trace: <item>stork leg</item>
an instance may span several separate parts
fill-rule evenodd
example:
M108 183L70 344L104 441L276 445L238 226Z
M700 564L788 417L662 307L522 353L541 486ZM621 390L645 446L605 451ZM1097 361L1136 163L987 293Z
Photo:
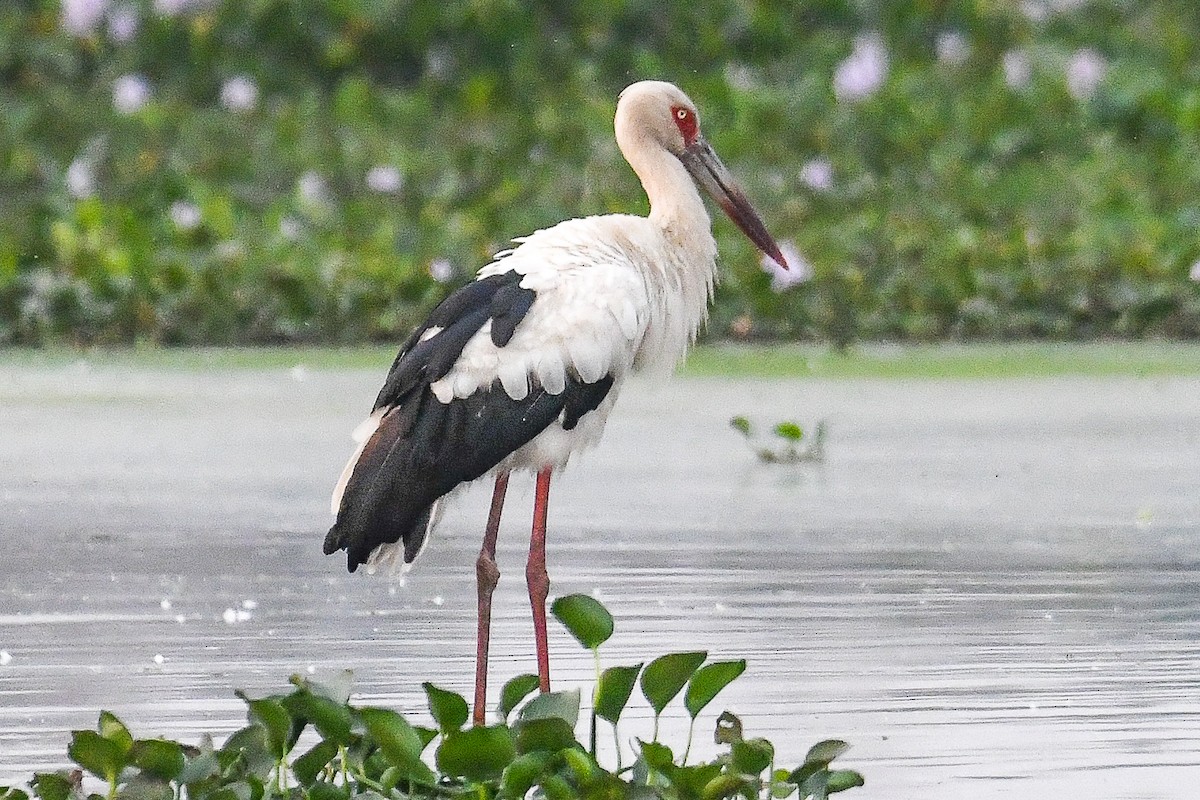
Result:
M545 468L538 473L536 488L533 524L526 576L533 616L540 689L543 693L549 691L549 667L546 610L545 605L549 590L549 578L546 567L545 546L547 507L552 468Z
M478 602L477 650L473 725L480 726L484 724L486 711L486 692L492 597L500 575L495 559L495 553L502 510L509 477L508 472L502 472L497 475L486 529L482 547L476 563Z

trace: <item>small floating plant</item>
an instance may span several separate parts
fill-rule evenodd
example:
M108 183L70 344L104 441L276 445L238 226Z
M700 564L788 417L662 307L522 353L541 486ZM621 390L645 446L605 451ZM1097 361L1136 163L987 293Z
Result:
M0 787L2 800L90 800L406 800L416 798L655 800L721 800L725 798L823 800L831 794L864 784L859 772L830 766L849 746L840 740L821 741L809 749L803 762L790 769L777 765L774 746L766 739L746 737L741 720L726 710L716 718L714 741L723 748L713 760L689 763L692 738L700 714L747 667L744 660L709 660L706 651L671 653L644 663L600 669L599 648L613 633L613 618L600 602L586 595L570 595L556 600L552 613L595 658L596 670L586 745L575 735L582 707L579 689L536 694L537 675L520 675L504 685L492 725L470 726L466 698L428 682L424 686L434 728L413 724L395 710L351 704L351 675L349 670L324 683L293 675L291 692L253 699L238 691L247 706L248 724L217 747L209 736L196 747L165 739L138 739L115 715L103 710L96 729L75 731L67 751L76 768L35 775L28 788ZM631 738L632 763L624 765L618 724L637 687L654 713L650 739ZM659 739L659 717L680 694L691 724L681 755ZM611 726L617 744L613 764L601 765L596 743L599 720ZM85 773L102 782L106 792L88 794L83 787ZM309 732L303 752L296 752L303 733Z
M764 445L756 433L753 425L747 417L738 415L730 419L730 426L740 432L761 462L772 464L792 464L823 461L825 456L826 425L824 421L819 421L809 436L798 423L790 421L779 421L771 430L772 438Z

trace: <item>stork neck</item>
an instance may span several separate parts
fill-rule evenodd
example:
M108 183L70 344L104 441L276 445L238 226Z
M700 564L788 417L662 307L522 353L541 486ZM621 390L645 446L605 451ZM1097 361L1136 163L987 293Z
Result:
M692 178L678 158L662 147L648 148L633 148L635 154L626 152L626 157L640 180L650 203L649 219L670 234L682 237L698 236L711 237L711 222L702 199Z

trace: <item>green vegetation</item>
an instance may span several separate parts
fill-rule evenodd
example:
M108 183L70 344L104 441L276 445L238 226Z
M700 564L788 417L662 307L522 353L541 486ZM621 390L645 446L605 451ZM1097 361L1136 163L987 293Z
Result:
M716 222L725 271L709 335L762 339L897 340L1195 336L1200 333L1200 287L1191 275L1200 256L1200 19L1191 0L1029 2L883 0L658 2L514 3L456 0L221 0L156 4L149 0L15 0L0 11L0 344L109 343L345 343L395 339L511 237L581 214L645 210L641 193L611 139L615 95L631 80L654 77L676 80L699 102L709 137L746 184L777 236L794 244L800 283L769 275L730 224Z
M84 772L103 783L107 793L86 795L91 800L386 800L414 798L495 798L521 800L529 796L551 800L653 800L692 800L818 798L864 784L859 772L829 766L848 746L832 739L813 745L802 763L791 770L776 766L774 747L765 739L744 737L741 720L726 711L717 718L715 740L725 749L712 761L689 764L687 748L679 758L657 736L658 718L679 694L693 723L722 690L745 670L745 660L706 662L706 652L667 654L646 664L600 670L598 649L613 632L613 619L599 602L578 594L556 600L553 614L584 646L598 653L589 747L579 743L575 734L581 703L578 689L528 697L537 687L537 676L517 676L502 688L497 724L467 728L468 706L464 697L428 683L424 684L434 728L415 725L393 710L350 704L350 673L324 684L294 676L292 692L254 699L238 692L247 705L248 724L218 747L207 738L197 748L166 739L137 739L115 715L101 711L96 730L75 731L67 753L81 771L37 774L30 785L38 800L66 800L83 795L81 780ZM617 724L637 682L656 719L652 740L633 739L636 760L622 767ZM598 719L611 724L617 743L614 767L601 766L595 737ZM21 787L0 787L1 800L28 800L30 794ZM433 767L424 754L431 749Z

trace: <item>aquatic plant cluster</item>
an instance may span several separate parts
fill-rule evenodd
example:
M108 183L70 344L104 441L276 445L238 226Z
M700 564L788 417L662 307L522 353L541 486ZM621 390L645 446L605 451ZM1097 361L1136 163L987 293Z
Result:
M1020 2L767 2L525 4L432 0L290 3L283 0L37 0L0 6L0 104L5 110L0 182L0 343L167 343L352 342L397 338L512 237L584 213L645 210L641 193L612 141L612 111L620 88L641 77L672 78L698 101L708 132L764 212L796 269L787 273L761 261L729 225L716 222L725 271L709 335L749 338L1043 338L1200 334L1200 73L1200 21L1190 0L1024 0Z
M641 800L720 800L724 798L824 800L829 794L864 785L857 771L830 767L848 746L839 740L825 740L811 747L802 763L792 769L776 767L774 746L766 739L745 737L740 719L726 711L717 718L715 740L724 750L711 761L688 764L695 721L724 688L744 672L746 661L708 661L706 652L669 653L645 664L600 669L599 648L613 633L613 618L600 602L586 595L571 595L557 599L552 613L596 657L597 670L587 746L575 737L582 703L579 689L531 695L538 686L537 675L518 675L502 688L495 725L467 726L468 706L462 695L424 683L433 728L413 724L393 709L352 705L349 671L325 683L295 676L291 693L252 699L238 692L247 705L248 723L218 747L207 737L196 747L165 739L137 739L115 715L101 711L96 729L75 731L67 752L77 769L36 775L28 787L38 800L264 800L275 797L296 800L403 800L407 798L542 798L549 800L637 798ZM652 739L632 739L635 761L623 767L617 726L636 685L655 714ZM658 739L658 719L679 694L693 724L682 756ZM614 766L604 767L598 759L597 723L611 723L616 741ZM0 786L0 800L30 800L26 788ZM106 786L106 794L85 793L84 773Z

